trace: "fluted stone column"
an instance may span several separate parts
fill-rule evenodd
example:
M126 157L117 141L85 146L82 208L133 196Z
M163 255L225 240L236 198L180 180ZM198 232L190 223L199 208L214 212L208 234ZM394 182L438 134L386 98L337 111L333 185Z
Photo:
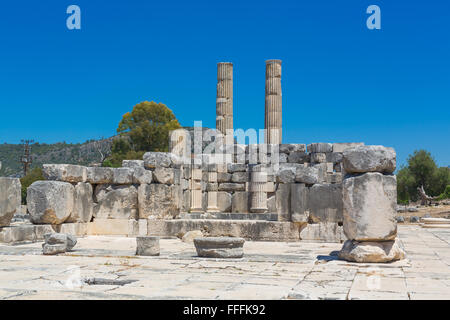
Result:
M250 180L251 201L251 205L250 212L261 213L268 211L267 202L267 194L266 190L267 178L267 173L264 167L260 165L258 165L252 168Z
M282 102L281 79L281 60L267 60L266 63L265 107L265 144L281 144L282 138Z
M190 212L203 212L202 205L202 190L201 186L202 174L202 170L198 168L192 168L191 179L191 207Z
M207 212L217 212L219 211L218 206L218 193L217 172L217 166L215 165L209 165L208 168L208 182L207 189L208 193L207 198Z
M225 144L233 144L233 136L228 132L233 129L233 64L228 62L222 62L217 64L217 76L218 80L217 87L216 112L216 128L223 136Z

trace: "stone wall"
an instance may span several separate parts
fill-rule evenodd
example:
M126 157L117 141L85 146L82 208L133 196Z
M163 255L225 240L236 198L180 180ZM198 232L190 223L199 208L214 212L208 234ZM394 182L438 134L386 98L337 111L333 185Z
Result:
M349 190L348 181L367 179L370 188L380 184L380 179L395 193L395 176L390 175L395 168L395 150L378 146L365 146L361 143L315 143L308 144L254 145L226 145L225 154L201 154L191 159L184 159L171 153L151 152L145 154L142 160L125 160L121 168L87 167L63 164L44 165L43 173L47 180L33 183L27 191L28 210L33 224L76 229L79 234L122 234L129 235L148 234L157 221L198 219L196 223L182 222L174 224L183 230L211 220L249 221L266 221L268 226L276 222L293 224L293 230L298 230L298 240L315 241L342 242L348 238L351 228L356 229L349 223L344 227L345 197ZM379 208L391 208L392 199L380 199ZM369 172L379 173L381 178L371 177ZM254 239L269 239L269 235L265 234ZM366 163L361 163L360 153L364 155ZM283 239L278 236L271 236L275 239ZM364 173L363 178L355 176Z

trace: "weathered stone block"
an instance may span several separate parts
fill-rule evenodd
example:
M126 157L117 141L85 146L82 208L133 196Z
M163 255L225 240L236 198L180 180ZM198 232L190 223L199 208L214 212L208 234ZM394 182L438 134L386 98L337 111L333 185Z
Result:
M75 183L80 182L85 182L87 178L87 168L83 166L67 164L43 164L43 174L45 179Z
M219 187L218 190L221 191L231 191L229 192L236 191L245 191L245 184L243 183L219 183Z
M365 144L363 143L333 143L333 153L341 153L348 149L359 146L363 146Z
M133 169L129 168L113 168L113 184L132 184L133 182Z
M144 161L142 160L123 160L122 163L122 167L133 168L144 168Z
M319 222L321 223L310 224L306 224L300 232L300 236L301 240L308 241L335 242L340 243L346 240L346 238L343 232L343 227L338 225L338 223L330 222Z
M8 178L0 177L0 227L9 225L12 218L21 204L21 184L19 179L15 178Z
M144 167L136 166L137 167L133 167L133 183L136 184L148 184L152 183L153 179L152 171L145 169Z
M198 256L202 257L217 258L241 258L244 254L243 250L243 246L245 241L243 238L223 237L210 237L206 238L198 238L194 239L194 243Z
M241 213L246 213L250 212L250 193L246 191L238 191L240 192L235 192L232 197L232 212Z
M74 203L74 188L70 183L57 181L36 181L27 189L27 198L28 210L31 216L31 221L35 224L61 224L72 214Z
M307 146L307 151L310 153L323 153L332 152L333 150L333 145L330 143L312 143Z
M160 254L160 250L159 237L149 236L139 236L141 237L136 237L137 246L136 255L145 256L159 256Z
M311 162L314 163L326 163L327 159L327 157L326 153L312 153L310 154L311 158Z
M179 214L180 208L180 187L174 185L170 186L162 184L144 184L139 186L138 191L139 218L144 219L169 219L174 218Z
M167 168L171 167L174 163L175 157L176 156L171 153L163 152L146 152L143 157L144 165L145 167L151 169L149 168L163 167Z
M296 171L295 180L296 182L301 183L310 184L314 184L319 182L319 171L318 167L297 167Z
M306 151L306 145L304 144L280 144L279 147L279 152L284 153L289 153L296 152L305 153Z
M217 202L218 208L220 212L231 212L232 206L232 196L230 193L226 192L218 192L217 195Z
M163 184L167 184L169 185L174 183L174 169L162 167L157 167L153 172L153 176L156 182Z
M114 175L113 169L112 168L102 167L88 167L87 170L87 182L88 182L92 184L104 184L113 183Z
M359 146L343 151L343 162L344 170L348 173L380 172L385 173L391 173L395 171L396 165L396 154L394 149L382 146Z
M295 181L296 173L296 167L292 166L293 167L288 167L280 168L276 175L276 182L281 183L292 183Z
M291 221L296 222L307 222L309 217L308 206L308 188L302 183L292 183L291 186L291 206L290 204L291 212Z
M342 190L342 186L339 184L316 184L309 188L308 205L309 219L314 222L331 222L335 223L343 221L343 211Z
M226 182L231 182L232 174L223 172L218 172L217 175L217 180L219 183Z
M291 207L290 209L291 203L291 184L285 183L287 184L279 184L276 193L276 205L278 217L279 222L280 221L291 221Z
M291 163L309 163L310 161L310 154L308 154L304 152L293 152L289 154L288 158L288 162Z
M95 195L96 203L94 207L94 217L102 219L134 219L137 217L138 201L138 196L136 187L132 185L114 185L107 184L95 186Z
M361 242L350 240L345 241L343 247L339 253L339 258L347 261L363 263L382 263L405 259L405 254L397 238L391 241L371 242Z
M245 164L241 163L229 163L227 166L227 171L230 173L241 172L245 172L247 167Z
M362 241L393 240L397 234L396 215L397 190L396 177L392 175L384 175L380 173L367 173L360 175L346 178L343 182L343 201L344 231L348 239Z
M249 174L246 172L236 172L232 174L232 182L237 183L244 183L249 181Z
M92 218L94 210L93 193L93 188L89 183L79 182L74 188L74 203L73 210L70 216L67 218L66 223L75 222L90 222Z

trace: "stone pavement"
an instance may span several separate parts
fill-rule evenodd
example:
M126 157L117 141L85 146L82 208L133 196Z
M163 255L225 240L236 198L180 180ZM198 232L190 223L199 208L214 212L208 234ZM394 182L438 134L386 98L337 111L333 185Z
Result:
M244 246L245 256L241 259L224 259L220 260L197 257L193 244L184 243L177 239L161 239L161 255L157 257L138 257L134 255L136 249L135 238L122 237L92 236L79 239L74 251L57 256L42 256L41 243L13 245L0 244L0 299L7 299L450 299L450 229L423 229L416 225L401 225L399 229L399 235L409 259L388 264L358 264L337 260L336 252L343 245L335 243L279 242L246 242Z

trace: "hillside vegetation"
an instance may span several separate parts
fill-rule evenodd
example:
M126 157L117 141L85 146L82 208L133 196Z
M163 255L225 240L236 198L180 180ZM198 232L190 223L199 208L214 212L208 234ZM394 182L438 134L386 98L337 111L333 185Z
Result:
M35 143L31 145L31 153L33 158L33 162L30 168L35 168L42 167L42 164L51 163L61 163L85 165L90 165L94 163L101 163L104 159L110 152L112 142L113 138L99 140L89 140L84 143L70 144L64 142L52 144L41 143ZM0 145L0 160L2 164L0 171L0 176L22 177L23 173L23 167L20 161L23 154L23 145L17 144L9 144L5 143Z

